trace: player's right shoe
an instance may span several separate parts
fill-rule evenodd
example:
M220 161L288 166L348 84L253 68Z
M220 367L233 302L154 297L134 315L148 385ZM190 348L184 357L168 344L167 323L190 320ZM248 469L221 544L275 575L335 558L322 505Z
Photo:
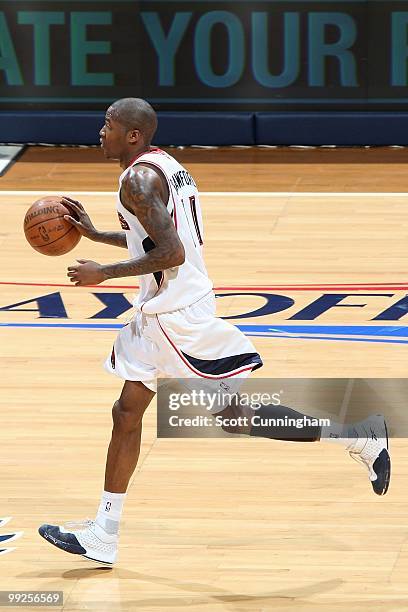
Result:
M352 446L348 448L350 456L358 462L363 464L367 468L372 487L374 491L377 495L385 495L388 489L391 475L391 461L388 446L388 436L386 424L383 415L372 415L365 420L352 425L350 431L349 436L357 439Z
M118 541L118 535L114 534L109 534L99 525L94 520L86 519L81 522L68 522L61 526L45 524L39 528L39 534L46 540L58 548L66 552L73 554L80 555L88 559L109 565L113 565L117 559Z

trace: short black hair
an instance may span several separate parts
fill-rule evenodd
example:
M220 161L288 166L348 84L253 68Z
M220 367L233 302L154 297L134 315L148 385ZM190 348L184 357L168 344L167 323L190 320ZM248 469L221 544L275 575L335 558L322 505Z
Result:
M142 134L146 145L150 145L157 128L157 115L153 108L146 100L139 98L124 98L116 101L111 105L110 109L114 119L121 123L127 130L138 129Z

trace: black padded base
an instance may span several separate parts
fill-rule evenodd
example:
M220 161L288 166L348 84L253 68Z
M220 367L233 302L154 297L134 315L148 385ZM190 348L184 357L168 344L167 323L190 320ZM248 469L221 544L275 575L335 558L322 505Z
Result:
M58 526L43 524L38 530L39 534L46 540L58 548L72 554L85 555L87 551L80 544L74 534L61 532Z
M390 480L391 472L391 463L390 456L387 450L383 449L373 465L373 470L377 475L377 479L374 481L372 481L372 485L374 492L378 495L385 495L388 489Z

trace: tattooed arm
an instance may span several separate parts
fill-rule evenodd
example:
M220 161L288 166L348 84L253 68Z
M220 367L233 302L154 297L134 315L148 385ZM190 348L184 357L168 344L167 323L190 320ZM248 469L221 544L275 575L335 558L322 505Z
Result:
M104 275L106 279L152 273L181 265L184 261L184 248L180 240L170 215L166 207L162 179L154 169L150 167L139 165L130 170L122 183L121 196L123 205L136 216L148 235L156 246L143 256L139 258L103 266Z
M94 241L114 246L122 247L123 248L127 248L126 235L124 231L116 232L98 231L97 235L94 239Z
M153 249L141 257L115 263L103 265L85 260L78 260L80 265L68 267L68 277L77 285L99 284L107 279L148 274L178 266L184 262L185 257L184 248L165 205L166 197L163 181L159 175L153 168L140 164L129 171L122 183L121 194L122 202L126 209L135 215L155 245Z
M64 197L61 202L69 209L75 213L75 217L71 216L65 216L64 218L70 223L77 228L82 235L93 241L120 247L127 248L126 236L124 231L118 232L105 232L97 230L94 226L90 218L82 204L78 201L71 199L73 198Z

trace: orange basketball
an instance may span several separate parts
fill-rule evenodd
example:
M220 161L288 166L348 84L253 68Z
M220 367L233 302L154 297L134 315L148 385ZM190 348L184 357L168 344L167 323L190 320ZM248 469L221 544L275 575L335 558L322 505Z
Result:
M72 211L61 203L61 197L57 196L48 196L40 199L33 203L26 213L24 221L24 230L26 238L30 245L36 250L44 255L55 256L66 254L74 248L79 242L81 235L77 228L64 219L64 215L74 216Z

